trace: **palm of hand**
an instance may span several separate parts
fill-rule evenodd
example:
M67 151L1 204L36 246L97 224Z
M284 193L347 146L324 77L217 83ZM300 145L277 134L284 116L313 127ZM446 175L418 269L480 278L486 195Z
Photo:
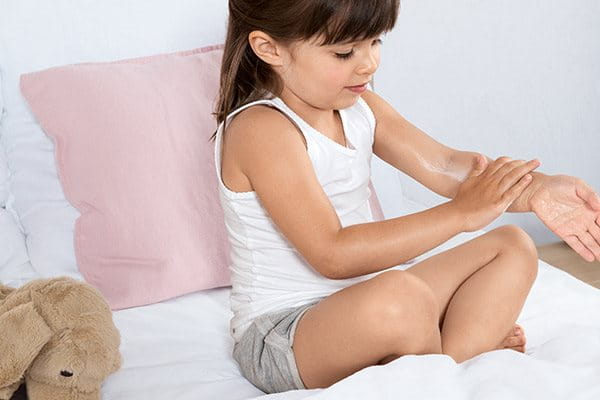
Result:
M594 261L594 257L600 260L600 203L596 194L580 179L564 175L552 175L532 194L530 199L532 210L545 225L566 242L587 261Z

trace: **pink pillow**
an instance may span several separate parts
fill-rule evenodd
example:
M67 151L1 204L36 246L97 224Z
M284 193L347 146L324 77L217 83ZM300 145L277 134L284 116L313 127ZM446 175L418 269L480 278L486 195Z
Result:
M381 206L374 187L371 180L369 182L369 186L371 193L371 195L369 199L369 203L374 220L375 221L380 221L385 219L382 208Z
M74 241L76 261L84 279L101 291L113 310L154 303L195 291L230 285L229 248L223 213L218 196L212 142L208 139L216 127L216 121L211 114L217 95L223 44L193 50L106 63L87 63L57 67L21 76L21 90L42 128L54 141L58 172L67 200L82 214L75 222Z
M66 198L81 214L74 227L74 247L78 267L85 280L99 289L114 310L154 303L195 291L231 285L229 244L218 194L214 160L214 143L208 140L216 127L216 121L211 114L217 96L221 59L224 45L220 44L187 51L104 63L87 63L57 67L21 76L21 90L42 128L54 141L58 172ZM370 204L375 220L383 220L383 213L372 184Z

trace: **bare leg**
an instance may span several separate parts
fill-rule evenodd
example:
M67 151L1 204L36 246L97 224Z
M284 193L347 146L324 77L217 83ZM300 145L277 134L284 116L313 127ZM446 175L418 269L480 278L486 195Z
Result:
M491 262L472 275L457 291L449 304L441 332L443 353L452 356L458 363L487 351L495 349L504 338L508 330L511 329L519 315L527 295L536 277L531 274L521 273L532 268L523 268L523 264L531 261L527 259L527 254L515 252L503 252Z
M429 287L420 279L403 271L391 270L377 275L370 279L347 287L326 297L306 312L298 322L292 347L301 378L306 388L324 388L365 367L377 364L379 360L390 354L420 354L441 353L441 338L438 324L439 318L439 308L437 300Z
M524 231L512 225L506 225L454 248L425 260L406 270L425 280L436 294L440 303L440 321L443 353L451 355L458 363L487 351L496 349L513 327L536 276L538 261L534 243Z

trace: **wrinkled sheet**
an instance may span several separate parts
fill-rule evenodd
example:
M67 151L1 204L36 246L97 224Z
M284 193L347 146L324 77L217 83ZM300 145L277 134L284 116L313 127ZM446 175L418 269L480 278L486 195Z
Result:
M121 335L122 368L106 380L102 388L102 400L162 400L172 398L180 400L214 399L231 400L255 398L266 399L564 399L600 399L600 291L562 271L540 260L539 273L517 321L524 326L528 341L526 354L507 349L488 352L459 364L446 355L409 355L401 357L386 365L365 368L326 389L302 390L266 395L244 378L232 357L233 340L228 333L229 321L232 316L229 306L230 286L190 294L156 304L117 311L112 315ZM0 237L13 243L8 249L16 255L4 254L7 264L0 266L0 282L17 287L36 277L29 262L23 262L20 231L0 223ZM404 269L416 262L482 234L483 230L459 235L409 263L397 267Z
M264 400L279 399L471 399L529 399L600 399L600 290L580 281L568 274L540 260L538 276L517 321L526 331L527 342L525 354L509 349L490 351L459 364L446 355L409 355L401 357L385 365L365 368L326 389L307 391L288 392L257 397Z

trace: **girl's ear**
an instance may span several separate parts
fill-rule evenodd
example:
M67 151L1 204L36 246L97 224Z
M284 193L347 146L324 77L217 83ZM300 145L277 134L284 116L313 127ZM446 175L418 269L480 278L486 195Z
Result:
M256 30L249 33L248 38L249 44L256 55L265 62L273 66L280 66L284 64L285 48L279 44L269 35L261 31Z

